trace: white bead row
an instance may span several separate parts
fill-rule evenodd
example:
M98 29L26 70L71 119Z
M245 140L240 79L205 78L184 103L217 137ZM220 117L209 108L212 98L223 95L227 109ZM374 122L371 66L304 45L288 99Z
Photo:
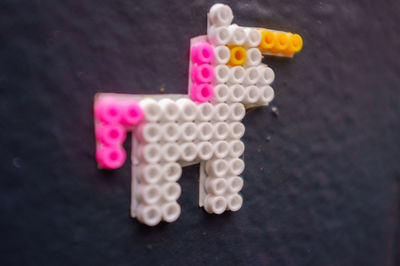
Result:
M214 87L215 96L214 97L213 102L217 103L228 102L241 102L245 104L259 104L266 105L273 100L274 96L274 90L268 85L261 86L257 86L253 85L245 87L241 85L237 84L231 85L229 86L225 84L220 84ZM237 112L238 110L237 116L239 117L243 114L238 107ZM237 115L232 114L233 117ZM236 109L233 110L236 111Z
M236 158L244 153L244 143L238 139L233 140L227 141L222 140L216 141L187 142L178 144L173 142L164 144L153 143L140 146L137 150L137 158L149 164L142 171L142 178L148 183L154 183L161 179L162 168L155 167L155 164L162 162L175 162L180 160L189 162L197 159L204 160L208 160L212 158L221 159L230 157ZM181 174L181 171L175 169L174 167L172 176L165 177L166 180L173 180L177 177L177 173ZM231 166L239 166L236 164ZM237 171L233 169L234 173Z
M240 175L243 171L245 166L243 160L239 158L232 158L230 159L214 159L207 161L206 166L206 171L208 176L223 177L226 175Z
M232 104L231 107L239 106L233 109L232 113L222 109L219 115L220 121L216 122L201 122L197 123L191 122L185 122L181 124L170 122L162 123L152 122L141 125L136 132L136 137L140 143L175 142L182 142L204 141L215 140L223 140L231 138L237 139L243 136L244 130L243 124L239 122L243 117L245 112L242 104ZM229 106L227 104L221 103L219 105L220 106ZM228 118L232 119L231 121L225 122Z
M256 84L260 86L265 85L270 85L274 81L275 75L272 69L264 65L256 66L245 68L241 66L230 67L220 64L222 65L217 65L214 69L215 76L214 80L214 84L228 83L229 84Z
M219 195L223 195L227 193L229 194L238 192L242 189L243 185L243 179L239 176L232 176L227 178L221 177L208 177L206 180L205 187L208 194Z
M144 204L139 204L136 210L138 220L141 222L150 226L154 226L158 224L162 220L169 222L173 222L180 216L181 210L181 206L175 201L170 202L166 202L162 204L150 204L152 205Z
M218 121L241 120L245 113L244 105L235 104L237 105L228 105L223 103L214 105L209 103L196 103L188 99L184 98L175 101L170 99L163 99L159 101L149 98L140 101L140 105L143 109L147 122L169 122L167 121L175 122L194 121L198 122L203 121Z
M173 162L162 164L155 163L157 164L141 164L139 168L138 180L142 183L153 184L160 182L176 182L181 177L182 173L182 169L179 163Z
M163 184L141 184L137 186L136 191L137 199L143 203L149 205L159 203L159 201L165 202L166 201L176 201L179 197L181 193L181 188L179 184L175 182L168 182Z
M235 45L247 47L256 47L260 44L261 40L261 33L257 29L246 27L241 27L235 24L227 26L220 26L214 25L209 28L208 33L208 39L212 44L217 45Z
M205 210L209 213L221 214L222 213L226 210L236 211L240 209L243 203L243 199L240 194L236 193L235 193L224 196L217 196L210 194L206 196L204 203Z

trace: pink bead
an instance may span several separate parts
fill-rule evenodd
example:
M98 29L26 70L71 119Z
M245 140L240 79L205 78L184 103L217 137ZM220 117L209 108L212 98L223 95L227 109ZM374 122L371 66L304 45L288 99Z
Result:
M191 50L191 57L193 62L198 64L209 63L214 59L214 51L212 46L208 43L203 41L199 41L192 45Z
M109 147L102 145L97 148L96 154L96 158L99 165L106 169L116 169L121 167L122 166L126 159L126 153L124 149L121 146L117 147Z
M97 140L109 146L116 146L121 145L124 141L126 137L126 133L124 127L118 124L110 125L102 124L104 125L99 125L96 129L96 136Z
M122 103L122 118L121 122L125 125L129 126L136 125L142 121L144 115L142 110L137 102L133 100L127 100Z
M192 81L198 84L206 83L210 83L213 80L214 76L214 72L213 67L209 64L203 64L199 65L193 65L191 71Z
M95 103L95 107L94 110L96 118L102 121L102 122L111 124L112 123L119 123L121 118L122 112L121 107L119 102L113 99L109 98L104 98L99 100Z
M199 85L193 85L191 89L190 94L192 100L198 102L205 102L209 101L213 98L214 94L214 91L211 85L207 84L201 84Z

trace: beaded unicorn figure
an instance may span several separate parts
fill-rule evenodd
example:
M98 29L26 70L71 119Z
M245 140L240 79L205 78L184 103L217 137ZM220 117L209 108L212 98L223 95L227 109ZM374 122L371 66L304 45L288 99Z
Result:
M173 222L180 216L181 209L177 201L181 193L181 187L177 182L181 176L183 166L200 163L199 196L199 206L204 208L208 213L220 214L227 210L236 211L242 207L243 199L239 193L243 185L243 180L240 176L244 169L244 161L240 158L244 151L244 143L240 140L246 130L241 121L245 114L245 108L267 106L274 97L274 92L270 85L274 79L274 71L262 62L262 54L285 57L291 57L302 49L302 38L297 34L261 28L242 27L232 23L233 15L230 7L223 4L214 4L208 14L207 35L199 36L191 39L188 90L188 94L139 95L106 93L95 94L94 107L94 115L96 146L96 159L100 168L109 169L116 169L122 166L126 159L126 152L122 145L126 138L126 133L132 130L132 150L131 154L132 176L131 216L150 226L157 225L160 221Z

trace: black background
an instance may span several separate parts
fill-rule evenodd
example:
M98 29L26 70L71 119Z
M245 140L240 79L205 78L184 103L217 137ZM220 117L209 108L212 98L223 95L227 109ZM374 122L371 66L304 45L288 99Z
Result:
M273 104L280 114L267 107L250 112L245 116L246 133L244 205L239 212L216 216L207 214L197 206L198 192L198 166L185 168L180 182L184 192L179 201L183 212L177 222L149 228L129 217L130 191L130 170L127 162L122 169L110 172L97 170L94 155L92 103L95 92L158 93L185 93L187 84L189 38L206 33L206 14L213 1L77 1L67 0L17 1L1 0L0 5L0 134L1 144L0 213L1 265L137 265L152 264L175 265L235 264L250 265L393 265L399 262L400 102L400 1L294 1L282 0L260 1L235 1L230 3L235 16L234 22L246 26L259 26L300 33L304 40L304 50L292 60L265 58L265 62L274 69L276 98Z

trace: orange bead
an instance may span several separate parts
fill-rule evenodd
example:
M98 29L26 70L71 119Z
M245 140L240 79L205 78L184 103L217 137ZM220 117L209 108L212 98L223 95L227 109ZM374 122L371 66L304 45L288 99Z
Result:
M247 58L246 50L241 46L236 46L229 49L231 54L229 62L229 64L237 66L239 65L243 65Z
M275 32L270 30L261 29L260 31L261 33L261 41L259 46L258 48L262 51L260 52L265 52L271 49L274 45L277 39L275 38L277 37Z

